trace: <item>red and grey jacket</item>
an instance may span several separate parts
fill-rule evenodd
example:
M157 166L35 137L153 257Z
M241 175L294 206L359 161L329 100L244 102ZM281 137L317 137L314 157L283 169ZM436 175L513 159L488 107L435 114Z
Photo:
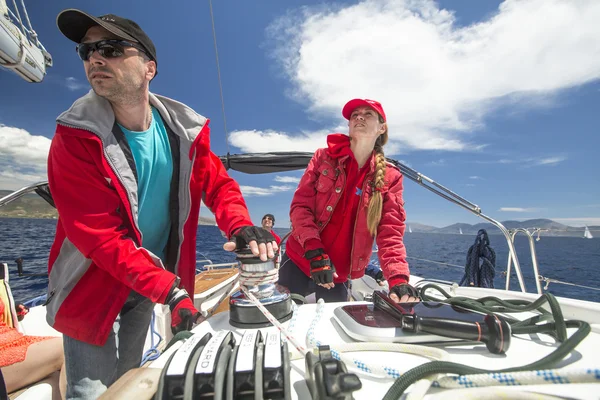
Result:
M190 294L194 293L196 258L196 236L201 199L215 215L219 228L229 236L239 227L252 224L238 184L228 176L220 159L210 151L208 120L183 104L167 98L150 94L150 102L160 113L168 132L173 162L173 174L170 186L163 189L170 191L170 207L171 227L164 261L144 248L138 222L138 197L135 164L128 143L115 127L115 116L108 101L91 92L79 99L57 119L57 129L51 145L48 161L48 177L50 189L59 214L55 239L50 251L47 320L55 329L75 339L98 345L104 344L121 309L132 289L157 303L163 303L173 284L180 278L180 283Z
M307 241L313 239L320 240L320 234L329 222L337 205L346 182L344 163L348 157L333 158L327 153L327 149L319 149L314 154L298 186L291 204L290 215L293 237L305 250ZM403 238L405 227L405 215L402 196L402 174L396 167L388 163L384 179L385 185L382 191L383 201L382 216L377 231L376 239L379 250L378 255L383 272L391 287L407 281L410 275ZM373 192L372 182L375 174L375 157L371 157L370 168L365 179L355 221L351 254L351 262L349 279L356 279L362 277L371 257L374 238L370 233L367 226L367 214L369 201Z

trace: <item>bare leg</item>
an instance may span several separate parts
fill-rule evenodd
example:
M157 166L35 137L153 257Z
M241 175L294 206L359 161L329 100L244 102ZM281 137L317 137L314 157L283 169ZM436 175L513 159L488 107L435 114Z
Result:
M59 382L60 396L61 400L66 398L66 384L67 386L66 369L63 363L60 373Z
M28 348L25 360L2 368L3 373L7 389L9 393L36 382L44 378L53 372L61 369L64 363L63 347L61 338L54 338L31 344Z

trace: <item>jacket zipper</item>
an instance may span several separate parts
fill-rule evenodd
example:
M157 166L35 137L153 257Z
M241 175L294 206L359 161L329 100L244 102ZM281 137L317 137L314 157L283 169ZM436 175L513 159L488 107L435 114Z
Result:
M363 195L361 195L358 206L354 224L352 238L351 259L351 263L348 276L348 280L350 280L350 277L352 272L353 260L354 244L356 228L356 225L363 201ZM369 180L366 176L365 179L363 183L362 193L365 193L365 189L366 185Z
M122 185L123 179L120 173L119 173L109 157L108 156L105 151L105 143L101 136L95 132L91 130L84 128L59 122L60 125L70 128L84 130L93 134L97 136L101 140L103 147L103 151L104 157L107 161L111 168L112 172L120 179L120 183ZM143 242L143 235L138 225L137 218L133 218L133 221L134 226L140 237L140 248ZM131 208L132 200L128 190L125 190L129 202L131 215L133 216L133 211Z
M194 150L194 154L191 161L191 165L190 172L189 176L187 180L188 185L186 186L188 187L186 199L187 203L184 205L187 211L187 215L183 221L187 221L191 210L191 180L193 173L194 164L196 157L196 150ZM185 232L184 225L185 227L185 222L180 226L181 238L181 242L178 248L177 257L175 267L175 272L177 276L179 271L178 272L179 263L181 255L181 248L183 243L185 239ZM181 216L179 216L179 217L181 221ZM179 224L179 221L176 222Z
M320 234L326 226L330 221L331 217L332 219L333 211L337 206L339 202L341 196L338 196L333 206L332 212L330 214L326 222L320 227L319 232ZM345 176L343 168L340 168L338 163L338 167L335 167L330 163L326 161L324 162L329 165L334 168L336 168L333 170L339 170L342 175L344 179L343 183L345 188L346 180L346 176Z

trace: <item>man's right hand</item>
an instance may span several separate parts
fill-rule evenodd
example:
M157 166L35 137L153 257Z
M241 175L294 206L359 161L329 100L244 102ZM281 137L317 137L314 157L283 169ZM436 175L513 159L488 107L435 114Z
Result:
M200 312L195 307L187 292L183 289L179 289L175 287L168 299L168 303L171 313L171 328L174 335L182 331L190 331L194 325L200 323L203 319Z
M278 250L278 246L272 234L261 227L251 226L243 226L235 231L229 242L224 244L223 249L227 251L237 251L243 249L248 246L253 254L253 255L258 256L263 261L274 258L276 253Z
M333 278L337 277L334 266L332 265L328 255L324 251L324 249L320 248L314 250L310 250L305 253L304 257L310 261L310 270L313 281L317 284L329 289L334 287Z

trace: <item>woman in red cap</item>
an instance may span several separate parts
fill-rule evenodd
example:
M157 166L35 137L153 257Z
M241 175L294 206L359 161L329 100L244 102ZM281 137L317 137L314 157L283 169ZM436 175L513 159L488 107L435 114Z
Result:
M408 284L409 272L403 240L405 225L405 215L402 196L402 174L397 168L385 161L383 147L389 138L385 112L379 102L367 99L352 99L343 107L342 114L348 120L349 134L330 134L327 139L328 147L316 151L301 180L293 198L290 212L292 232L287 242L279 273L279 285L303 297L315 291L317 299L322 298L326 301L348 301L348 280L362 277L371 257L373 242L377 241L380 264L390 288L390 297L397 302L418 301L418 295L415 289Z

